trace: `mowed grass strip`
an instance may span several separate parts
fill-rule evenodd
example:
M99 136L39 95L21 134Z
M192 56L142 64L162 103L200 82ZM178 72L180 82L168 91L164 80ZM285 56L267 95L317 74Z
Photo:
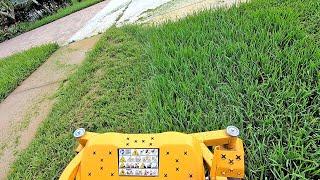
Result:
M130 34L121 29L112 29L102 37L94 49L89 54L84 64L79 68L75 74L70 77L68 83L60 91L57 96L58 100L50 115L39 129L36 137L26 151L22 153L12 167L12 171L8 179L57 179L60 175L63 169L74 156L74 146L76 142L72 136L72 132L79 127L84 127L89 131L106 132L106 131L129 132L136 132L143 123L140 121L146 104L143 90L144 82L148 77L148 65L145 57L143 58L142 48L139 42L133 38Z
M319 147L320 75L319 25L319 2L315 0L304 2L297 0L279 1L275 0L265 1L256 0L228 10L207 11L180 21L157 27L129 27L111 30L105 34L78 72L70 78L69 82L58 94L58 101L49 117L41 127L31 145L14 164L9 179L40 179L57 178L74 155L73 150L75 143L71 133L78 127L85 127L88 131L103 132L114 131L131 133L172 131L193 132L222 129L231 124L238 126L241 130L246 152L246 179L319 179L319 169L320 156Z
M24 80L44 62L45 62L50 55L58 49L58 45L54 44L45 45L38 47L32 48L29 50L19 53L13 55L5 58L0 59L0 102L6 98L9 94L11 92Z

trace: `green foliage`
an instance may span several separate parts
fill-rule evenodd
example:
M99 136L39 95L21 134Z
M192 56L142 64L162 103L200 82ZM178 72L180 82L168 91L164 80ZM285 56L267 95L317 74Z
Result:
M25 79L45 61L46 61L49 56L59 47L55 44L48 44L25 51L11 56L6 58L0 59L0 102L5 99L10 92L11 92Z
M13 3L9 0L0 0L0 18L5 17L10 18L14 20L15 18L14 7Z
M303 9L294 9L289 6L270 6L271 2L266 3L261 1L257 7L258 2L231 9L227 11L205 12L177 23L171 23L144 33L151 45L146 49L151 61L153 78L150 82L146 91L150 93L147 109L148 131L162 131L173 130L189 132L193 132L217 129L221 129L231 124L238 126L243 133L241 137L245 140L247 175L249 179L263 179L267 177L277 179L316 179L319 174L320 155L318 150L320 110L319 57L320 49L315 40L306 32L305 27L300 20L299 14ZM312 9L318 1L313 1L308 8ZM261 9L259 5L267 7Z
M83 127L90 131L100 132L113 131L131 133L173 131L193 132L222 129L231 124L238 126L241 130L246 152L246 171L247 179L319 179L319 170L320 154L318 146L319 142L320 97L319 30L319 10L320 4L318 0L305 1L295 0L271 1L255 0L238 8L234 7L228 10L207 11L180 21L157 27L129 27L110 30L104 35L81 68L70 78L66 86L62 88L57 96L58 101L49 117L40 128L35 139L26 151L22 153L13 167L9 179L40 179L57 178L74 155L73 150L75 142L70 133L76 128Z

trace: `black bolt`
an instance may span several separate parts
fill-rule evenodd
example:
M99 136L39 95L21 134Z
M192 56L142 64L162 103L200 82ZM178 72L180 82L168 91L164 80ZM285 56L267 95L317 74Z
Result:
M221 158L224 159L226 159L226 154L221 154Z

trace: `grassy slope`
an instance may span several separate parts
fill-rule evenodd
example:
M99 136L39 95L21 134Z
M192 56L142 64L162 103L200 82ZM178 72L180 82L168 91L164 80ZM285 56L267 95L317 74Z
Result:
M73 155L74 139L70 136L72 131L76 128L82 126L92 130L103 132L106 131L117 131L121 132L134 131L139 127L132 124L132 120L139 119L146 101L142 98L142 87L144 79L147 79L146 72L146 63L143 59L140 44L129 35L121 30L112 30L109 33L102 37L83 65L69 80L68 84L61 91L58 96L60 100L55 106L50 116L39 129L37 137L30 146L20 157L13 167L13 171L8 179L40 179L57 178L60 174L67 162Z
M11 92L25 79L43 63L59 46L55 44L44 45L39 47L33 48L29 50L1 59L0 60L0 102Z
M320 5L317 0L305 2L299 0L275 1L256 1L227 11L205 12L177 23L172 23L156 28L143 28L130 27L123 29L113 29L104 36L79 71L70 78L69 84L62 89L58 96L59 100L49 117L40 128L36 138L14 165L9 179L38 179L57 178L67 163L74 155L72 151L74 144L71 133L76 127L84 127L90 131L104 132L108 131L131 132L158 132L172 130L188 132L221 129L230 124L234 124L241 128L246 150L246 173L248 179L319 179L320 152L316 144L319 140L319 115L320 99L319 64L320 52L319 11Z
M73 0L73 4L64 8L59 9L57 12L51 15L45 17L34 22L25 22L19 23L16 27L10 28L10 35L8 34L4 34L4 32L0 31L0 35L3 37L0 37L0 42L2 42L10 38L16 37L17 36L25 32L32 30L49 23L61 18L78 11L87 7L91 6L100 2L104 0L84 0L80 2Z

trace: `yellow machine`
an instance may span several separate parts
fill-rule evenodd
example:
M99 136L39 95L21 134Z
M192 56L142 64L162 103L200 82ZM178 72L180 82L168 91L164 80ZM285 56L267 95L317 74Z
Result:
M239 132L238 128L229 125L226 130L222 130L190 134L174 132L168 132L156 134L132 134L106 133L102 134L87 132L82 128L78 129L74 132L74 136L78 139L79 145L76 150L78 153L65 169L60 178L62 180L81 180L85 179L108 180L188 180L216 180L239 179L244 178L244 152L242 140L238 138Z

